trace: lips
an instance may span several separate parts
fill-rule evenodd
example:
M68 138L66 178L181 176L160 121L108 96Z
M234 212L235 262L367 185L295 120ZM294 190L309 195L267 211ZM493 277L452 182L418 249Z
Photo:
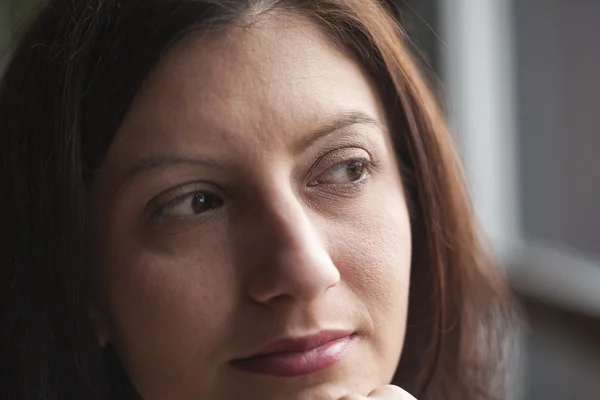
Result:
M339 362L349 352L355 341L357 335L351 331L328 330L330 331L321 331L313 335L297 338L287 338L271 342L262 347L258 351L247 357L233 360L231 365L236 369L251 373L271 375L281 377L290 377L308 374L331 367Z

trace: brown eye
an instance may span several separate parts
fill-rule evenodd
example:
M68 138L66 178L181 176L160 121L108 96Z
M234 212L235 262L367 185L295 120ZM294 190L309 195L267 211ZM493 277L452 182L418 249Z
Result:
M157 217L161 219L168 218L181 218L192 217L219 207L223 204L223 199L214 193L196 192L179 198L164 206L160 207L156 214Z
M360 160L350 160L336 164L331 167L321 176L310 184L312 186L319 184L343 184L359 182L367 175L367 167L365 162Z

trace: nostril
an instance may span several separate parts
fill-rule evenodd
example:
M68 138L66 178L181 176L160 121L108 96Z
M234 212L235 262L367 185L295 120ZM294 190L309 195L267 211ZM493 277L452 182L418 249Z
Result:
M262 303L266 303L285 298L304 302L313 300L324 294L340 282L340 273L324 249L313 249L309 254L305 251L297 252L288 251L268 261L268 266L257 267L253 272L252 278L249 282L248 291L253 300Z
M341 279L341 275L339 270L337 267L333 266L331 273L330 279L330 283L326 290L328 290L338 285Z
M318 224L320 220L313 220L310 213L305 210L295 197L290 196L285 198L281 197L272 201L262 210L260 219L253 219L256 228L247 240L254 245L252 260L242 260L246 262L251 261L248 292L254 301L263 303L284 298L294 299L300 301L311 301L339 283L340 275L330 256L326 245L327 241L322 238Z

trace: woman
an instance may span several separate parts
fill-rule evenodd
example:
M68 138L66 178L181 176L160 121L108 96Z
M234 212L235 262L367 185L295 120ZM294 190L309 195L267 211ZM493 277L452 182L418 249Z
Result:
M502 340L511 318L506 289L494 272L479 242L451 140L434 101L407 50L406 39L384 6L374 0L54 0L45 6L17 46L3 78L0 107L2 178L1 321L0 355L5 365L1 398L16 399L405 399L409 393L422 400L502 398Z

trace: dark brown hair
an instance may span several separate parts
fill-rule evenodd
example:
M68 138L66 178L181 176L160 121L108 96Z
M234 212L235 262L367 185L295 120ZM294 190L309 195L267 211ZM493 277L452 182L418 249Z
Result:
M87 229L87 189L140 86L159 59L174 43L193 32L200 34L280 12L307 17L323 28L341 46L357 59L373 77L384 99L394 129L393 137L410 206L413 250L407 337L394 382L422 400L465 400L503 398L505 338L511 326L512 312L509 293L482 246L465 190L458 160L443 118L408 49L407 38L385 5L376 0L52 0L41 9L16 47L0 85L0 207L3 211L0 248L0 357L2 361L0 397L4 399L111 399L126 398L126 377L114 371L119 359L99 348L87 317L86 292L90 278L84 240Z

